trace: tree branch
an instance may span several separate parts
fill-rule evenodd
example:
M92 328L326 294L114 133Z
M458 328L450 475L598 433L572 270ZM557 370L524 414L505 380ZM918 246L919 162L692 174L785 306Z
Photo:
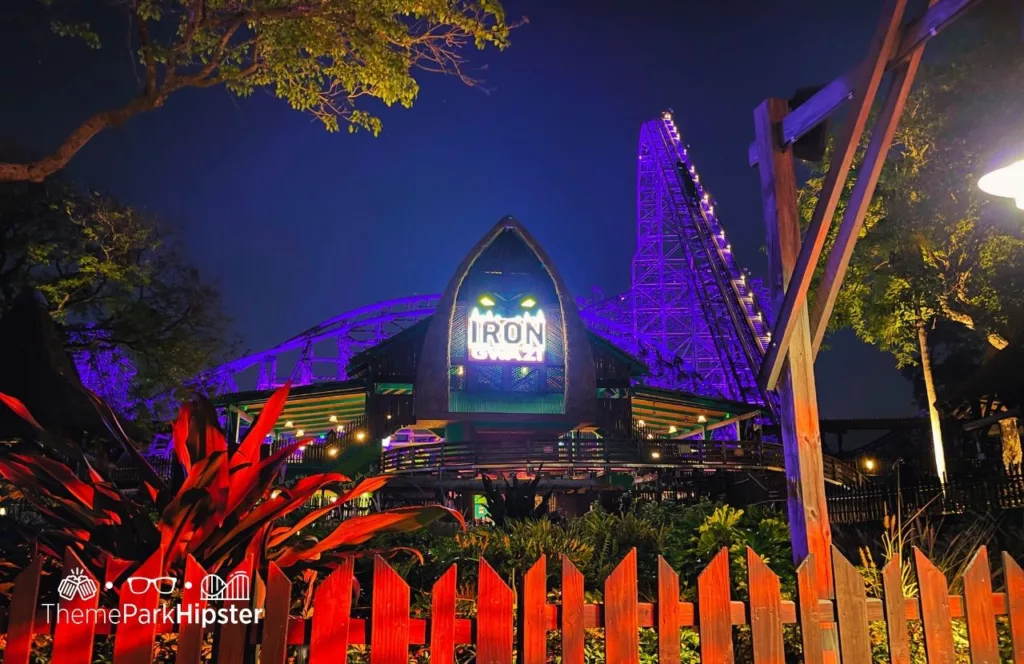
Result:
M82 123L67 136L59 147L50 155L28 163L12 163L0 162L0 181L27 181L40 182L50 175L63 168L87 142L102 130L112 126L120 125L136 115L157 108L162 101L162 96L153 97L143 96L137 98L122 108L105 111L95 114Z

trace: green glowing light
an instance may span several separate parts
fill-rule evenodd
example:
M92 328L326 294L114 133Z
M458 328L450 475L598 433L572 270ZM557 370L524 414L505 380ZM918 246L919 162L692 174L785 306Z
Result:
M521 303L522 308L533 308L537 304L535 299L531 297L526 297Z
M478 300L481 305L487 307L491 307L495 305L495 301L490 297L486 295L482 295Z

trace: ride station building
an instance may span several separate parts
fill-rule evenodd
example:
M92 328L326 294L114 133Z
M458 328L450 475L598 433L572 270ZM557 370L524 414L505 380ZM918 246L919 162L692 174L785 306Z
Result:
M275 431L275 446L302 436L315 439L290 460L288 474L336 469L349 474L376 470L396 476L385 489L395 502L429 501L441 496L458 499L466 508L482 489L481 476L541 475L541 487L553 490L556 508L575 513L600 494L613 497L627 488L676 497L735 494L753 487L762 493L781 482L783 463L780 446L763 441L759 424L766 421L763 406L643 385L649 370L641 361L588 329L555 265L520 222L505 217L482 238L459 265L431 315L352 357L346 367L347 380L316 383L294 388ZM228 417L229 435L237 439L259 414L273 390L226 394L215 401ZM842 484L847 468L826 462L832 481ZM762 481L749 482L751 474L775 476Z

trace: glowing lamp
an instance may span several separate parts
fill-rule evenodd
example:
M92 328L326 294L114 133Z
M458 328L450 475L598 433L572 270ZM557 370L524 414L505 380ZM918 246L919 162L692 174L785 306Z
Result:
M334 423L335 423L339 420L338 419L336 415L331 415L329 418L329 422Z
M674 425L670 425L668 429L669 434L675 434L677 431L677 427Z
M705 415L699 415L697 419L698 423L706 423L707 419Z
M338 454L338 450L334 447L330 447L327 451L329 457L334 457Z
M994 170L981 177L978 183L979 188L983 191L994 196L1010 198L1014 200L1019 209L1024 210L1024 158L1002 168Z
M362 431L358 431L356 434L356 439L359 441L363 441L365 438L366 434Z
M521 303L522 308L531 308L536 306L536 300L531 297L526 297Z
M285 427L289 428L293 427L293 421L289 420L288 419L285 423Z
M299 437L305 436L304 435L304 430L302 429L298 429L296 432L296 436Z
M651 458L654 459L659 459L661 455L660 456L660 452L656 451L652 451L651 454Z
M343 433L344 431L344 426L340 425L336 427L336 432L339 433Z
M495 301L491 297L484 295L479 298L479 304L485 307L491 307L495 305Z
M876 462L872 459L865 459L864 464L865 469L869 471L873 471L876 467Z
M642 420L638 420L637 425L642 428L646 426L645 423L645 421L641 419Z

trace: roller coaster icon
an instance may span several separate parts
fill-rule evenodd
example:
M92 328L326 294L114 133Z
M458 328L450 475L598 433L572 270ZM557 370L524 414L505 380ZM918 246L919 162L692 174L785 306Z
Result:
M200 587L201 599L208 601L244 601L250 599L250 578L245 571L238 570L230 574L226 580L215 574L209 574L204 577Z

